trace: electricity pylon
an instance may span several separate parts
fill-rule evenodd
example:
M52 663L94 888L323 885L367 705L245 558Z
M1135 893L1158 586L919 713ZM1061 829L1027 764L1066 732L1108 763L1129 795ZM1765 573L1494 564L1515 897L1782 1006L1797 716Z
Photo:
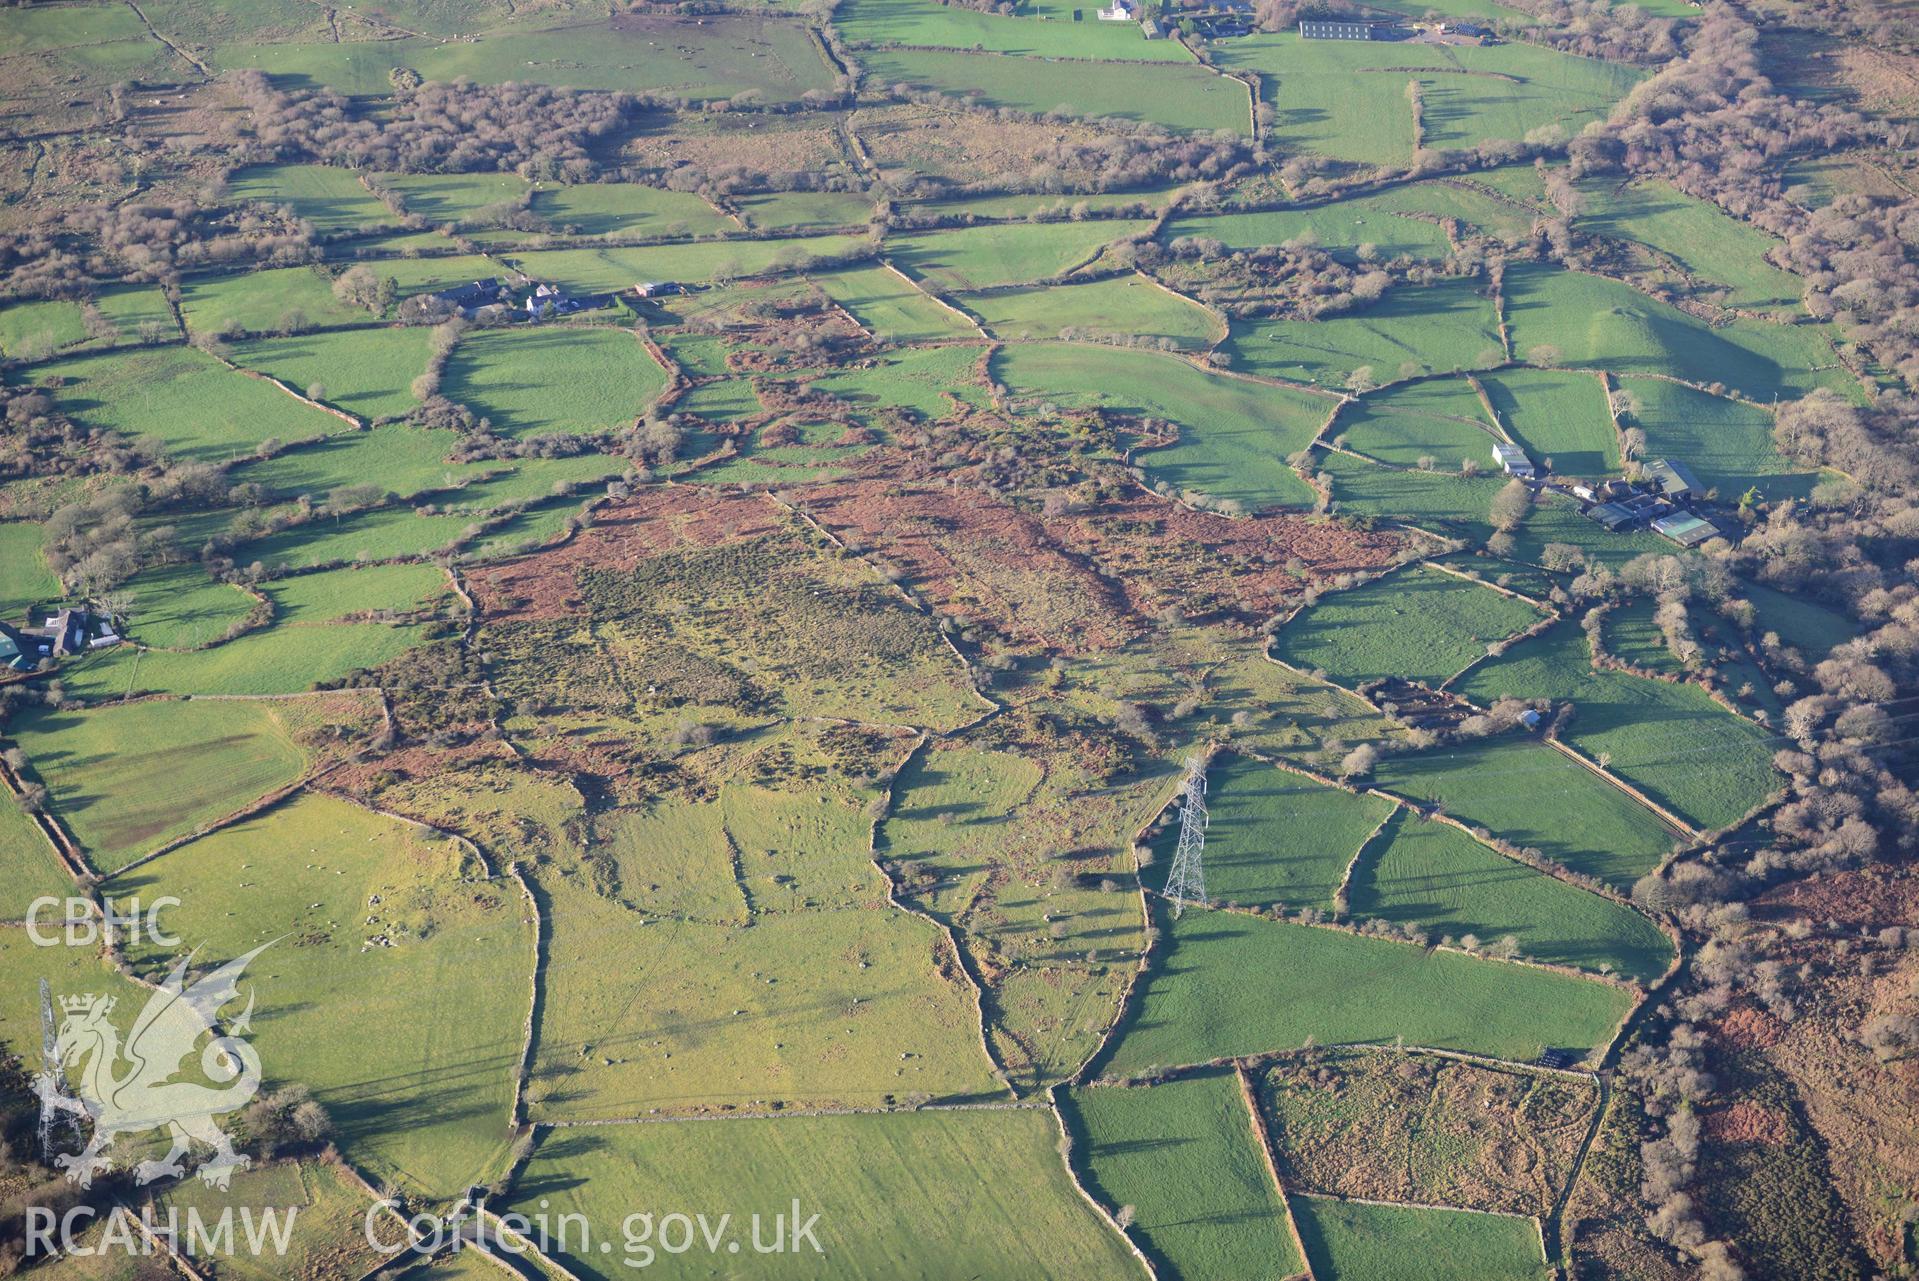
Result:
M1186 778L1182 790L1181 825L1178 843L1164 893L1172 903L1172 913L1176 920L1189 902L1204 905L1206 899L1202 862L1202 854L1209 817L1206 805L1205 755L1197 752L1188 758Z

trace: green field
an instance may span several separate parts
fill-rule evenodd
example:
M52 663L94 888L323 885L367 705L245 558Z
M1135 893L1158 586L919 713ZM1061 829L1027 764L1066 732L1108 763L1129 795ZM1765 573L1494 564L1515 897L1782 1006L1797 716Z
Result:
M160 291L154 286L126 286L99 289L90 300L112 330L99 337L90 337L83 303L58 300L12 301L0 308L0 353L16 359L43 359L57 352L91 350L178 338L178 329Z
M1003 340L1036 340L1074 338L1131 344L1137 339L1169 341L1181 350L1204 350L1224 337L1225 323L1202 306L1166 290L1142 275L1106 279L1093 283L1051 287L1040 286L955 297L959 305L979 316L990 333Z
M925 1274L990 1277L1044 1276L1102 1281L1142 1274L1120 1239L1073 1190L1056 1148L1059 1134L1049 1109L747 1119L700 1124L617 1126L548 1131L508 1201L525 1215L580 1215L613 1250L603 1254L576 1235L551 1252L583 1278L629 1276L641 1255L622 1255L622 1222L642 1206L659 1215L704 1213L710 1225L731 1214L734 1234L745 1241L755 1212L771 1236L773 1214L789 1214L799 1196L804 1218L817 1212L819 1249L751 1257L752 1273L776 1278L834 1276L883 1278Z
M431 339L428 329L393 327L332 331L235 344L234 361L280 379L302 394L323 393L315 398L365 419L404 416L418 404L410 386L427 369Z
M42 710L15 719L10 730L27 755L31 773L49 786L54 813L73 835L96 868L110 872L164 843L220 818L299 778L307 761L269 705L243 702L149 701L77 712Z
M1156 122L1177 130L1250 132L1251 106L1245 85L1196 66L1128 63L1061 62L985 53L888 49L862 52L861 60L871 84L901 84L979 101L985 105L1038 113L1061 111L1068 115Z
M1586 1050L1609 1041L1631 1002L1626 991L1610 984L1318 927L1268 920L1233 912L1194 909L1164 923L1153 962L1103 1066L1121 1074L1302 1046L1310 1039L1324 1045L1394 1041L1530 1061L1550 1046Z
M1527 237L1540 212L1543 195L1537 173L1530 165L1517 165L1478 171L1467 178L1425 182L1396 187L1375 198L1377 208L1424 220L1452 219L1461 223L1464 234L1477 230L1505 243L1517 243Z
M462 555L463 559L484 560L516 555L553 540L562 534L568 520L580 511L578 499L555 499L529 505L519 513L489 528L484 536Z
M241 589L212 579L201 565L194 564L160 565L140 573L122 587L132 600L125 619L128 636L139 644L164 649L190 650L220 641L229 627L246 618L256 603Z
M359 622L326 627L287 628L275 626L193 654L117 649L89 660L63 677L69 691L92 700L145 692L184 695L269 695L298 693L393 659L426 639L418 629Z
M1331 679L1348 686L1397 675L1436 687L1485 654L1488 645L1534 625L1544 616L1533 606L1443 572L1416 566L1349 590L1330 595L1288 623L1276 639L1275 654L1299 668L1325 671Z
M465 517L441 515L426 516L404 507L388 507L338 519L326 518L308 526L298 526L241 546L235 554L242 564L258 560L270 568L304 568L340 562L423 555L459 540L473 523Z
M310 222L322 233L350 232L399 226L386 205L366 188L352 170L333 166L289 163L255 166L239 171L229 180L229 190L236 199L286 205L299 217Z
M1774 631L1786 645L1797 648L1807 657L1816 661L1836 646L1854 638L1859 630L1856 623L1828 605L1809 599L1802 593L1784 591L1762 584L1747 584L1736 591L1754 605L1758 613L1757 628L1760 634Z
M1638 406L1630 417L1646 433L1646 458L1669 458L1685 464L1726 503L1736 502L1748 489L1757 489L1762 498L1772 501L1806 497L1821 477L1783 458L1774 447L1771 414L1759 406L1738 403L1688 387L1652 378L1626 378L1620 384Z
M301 1080L329 1112L345 1156L362 1169L432 1198L448 1198L504 1172L510 1146L514 1075L530 998L535 933L524 900L513 882L466 879L475 869L461 846L331 797L309 794L199 840L109 883L115 897L173 895L182 902L169 924L204 947L206 960L232 957L271 943L247 971L260 1008L252 1038L269 1083ZM149 972L173 958L148 951L132 959Z
M434 225L467 223L488 208L515 208L530 189L526 180L515 174L473 174L386 174L377 176L378 183L399 193L407 213L425 218Z
M1330 907L1333 895L1365 839L1391 811L1387 802L1326 787L1253 759L1234 756L1213 764L1208 773L1209 823L1205 866L1209 897L1219 903L1264 907L1274 905ZM1155 866L1148 874L1149 883L1163 884L1179 829L1176 818L1154 846Z
M1166 204L1173 193L1168 191L1129 191L1125 192L1083 192L1066 195L1027 193L977 196L954 200L931 200L911 206L914 211L922 211L964 221L983 220L1036 221L1067 218L1098 212L1111 212L1146 215L1156 212Z
M1676 837L1654 814L1571 758L1526 735L1508 735L1382 758L1374 773L1380 788L1438 806L1447 814L1525 848L1532 848L1574 870L1599 877L1623 891L1668 854Z
M250 451L269 438L297 440L345 429L341 420L296 401L271 384L222 367L216 360L188 347L172 347L76 358L42 367L41 374L62 376L68 382L56 392L56 403L79 423L115 431L130 438L151 438L159 442L168 456L183 461L223 461Z
M137 17L108 6L85 6L66 12L57 13L29 8L8 16L0 28L0 53L8 56L50 50L143 40L146 35Z
M609 479L620 476L629 465L621 456L589 451L576 454L546 458L536 456L513 460L510 467L492 460L476 465L474 477L462 477L465 482L458 490L436 496L440 511L490 518L508 507L556 498L570 499L575 508Z
M1278 118L1270 134L1287 151L1308 151L1365 164L1404 165L1411 159L1414 132L1405 85L1416 78L1423 93L1424 145L1429 148L1469 148L1489 139L1520 140L1537 127L1556 125L1570 135L1604 114L1640 77L1633 69L1520 43L1491 46L1434 47L1395 42L1302 41L1295 32L1253 35L1221 45L1223 67L1257 72L1264 85L1261 99L1275 106Z
M1063 1095L1062 1111L1075 1138L1077 1162L1088 1171L1087 1185L1110 1209L1134 1206L1133 1233L1163 1275L1273 1281L1299 1273L1304 1267L1286 1222L1286 1211L1262 1153L1236 1075L1226 1072L1184 1078L1147 1088L1085 1088Z
M981 226L915 233L887 239L887 258L911 275L940 290L972 290L1032 282L1057 276L1093 259L1105 245L1137 235L1151 227L1147 221L1119 219L1084 223L1023 224L1015 227Z
M1697 685L1667 683L1591 668L1584 635L1566 623L1479 667L1462 682L1461 692L1483 704L1503 695L1572 701L1576 714L1562 736L1590 758L1605 757L1612 769L1699 827L1714 828L1736 821L1779 783L1770 761L1775 741L1765 730L1722 709Z
M1154 478L1181 490L1196 490L1213 498L1236 500L1249 509L1311 503L1312 492L1284 461L1310 441L1333 406L1330 399L1205 371L1174 357L1090 346L1047 344L1003 347L994 360L994 375L1017 394L1060 403L1162 418L1179 426L1181 439L1171 447L1143 452L1138 459Z
M365 309L352 306L333 295L331 279L316 267L292 267L196 278L183 283L181 310L190 331L197 336L244 331L255 334L322 326L365 324L373 319Z
M1506 481L1489 475L1465 476L1456 471L1393 470L1329 451L1319 451L1316 462L1321 474L1330 479L1336 513L1405 522L1449 536L1481 543L1494 532L1489 522L1490 503Z
M1357 310L1311 321L1254 319L1235 323L1230 344L1235 368L1276 377L1340 386L1356 373L1369 370L1372 383L1385 383L1410 375L1481 367L1498 361L1500 343L1492 305L1471 280L1452 280L1425 286L1402 286Z
M543 880L541 890L552 906L543 1007L528 1094L530 1116L543 1120L588 1120L632 1115L656 1108L678 1113L737 1108L778 1100L789 1106L850 1105L873 1107L915 1092L938 1098L999 1094L979 1041L977 1014L963 982L938 972L939 936L931 925L900 912L859 907L790 911L761 916L751 928L642 916L586 891ZM632 962L611 973L603 962L608 945L622 947Z
M417 564L398 564L360 567L292 576L263 585L273 603L277 625L333 624L347 617L375 612L411 610L448 593L447 574L437 566Z
M759 399L751 380L742 378L720 380L690 389L674 402L674 410L712 419L726 420L764 413L766 408ZM684 452L696 457L705 452L697 437ZM706 437L707 449L717 443L710 437Z
M697 282L735 279L773 272L801 270L830 259L863 251L870 244L863 236L829 235L783 239L712 241L645 247L534 251L516 255L513 260L521 270L542 281L557 282L577 292L625 291L642 282Z
M10 622L20 622L28 606L38 603L51 603L61 595L61 585L42 555L43 534L39 527L30 523L0 522L0 618Z
M1606 391L1598 378L1569 371L1515 368L1481 374L1478 378L1501 423L1539 466L1549 461L1553 474L1589 478L1609 477L1618 473L1621 464L1617 434L1608 411Z
M64 895L73 889L71 880L57 859L45 836L9 792L0 794L0 878L4 878L4 888L0 888L0 920L12 921L24 918L36 899L50 895ZM55 912L54 919L61 919L65 913Z
M1023 16L1009 17L938 3L934 0L850 0L834 13L834 24L846 39L881 44L972 50L1046 58L1190 62L1193 56L1179 43L1167 40L1146 40L1135 23L1099 23L1089 11L1080 21L1061 21Z
M85 342L86 334L81 307L77 304L59 300L21 301L15 300L0 309L0 351L12 359L43 358L63 348Z
M464 339L447 366L443 393L492 421L497 432L520 436L614 432L634 424L665 385L665 374L634 334L619 329L548 326L533 329L489 332Z
M773 192L742 197L735 202L742 218L750 228L757 230L793 230L858 226L867 222L875 213L875 203L870 196L850 192L813 191L809 192Z
M1605 651L1630 665L1682 676L1687 669L1671 651L1664 635L1655 620L1657 602L1647 597L1625 601L1606 613L1602 627L1602 638Z
M957 406L983 407L989 398L978 373L984 346L951 345L888 352L868 367L830 372L807 383L815 392L831 395L848 404L855 418L876 421L886 407L906 409L928 420L947 416ZM759 412L757 401L744 412Z
M1343 409L1334 427L1334 438L1359 453L1400 467L1427 466L1452 470L1468 459L1482 466L1490 465L1492 445L1499 440L1492 432L1476 393L1463 378L1446 378L1396 385L1367 395Z
M898 343L977 338L977 332L964 316L930 297L894 272L878 266L812 275L814 282L879 338Z
M40 71L108 84L143 75L162 78L179 67L148 35L136 15L120 13L110 6L82 6L55 11L29 8L8 16L0 28L0 52L8 56L35 55L24 67L41 64Z
M1420 1207L1365 1204L1297 1195L1289 1201L1318 1281L1547 1281L1555 1272L1545 1260L1537 1225L1529 1218Z
M1432 936L1475 937L1489 947L1510 934L1526 958L1621 974L1644 982L1659 976L1672 960L1671 944L1648 920L1632 910L1498 854L1447 824L1416 819L1402 809L1390 820L1388 838L1370 848L1355 870L1350 909L1355 919L1384 919L1399 925L1419 924Z
M412 68L427 80L449 81L464 76L484 83L530 82L584 89L631 91L642 85L651 92L712 101L750 90L773 102L795 101L807 90L829 86L830 70L798 24L749 16L722 17L696 25L668 25L643 17L607 22L602 12L600 21L541 30L525 26L482 36L452 40L420 37L347 43L217 44L211 61L220 68L255 67L296 83L326 84L352 96L390 94L389 72L398 65ZM452 31L464 33L466 24L457 21Z
M391 423L359 432L348 432L288 449L268 459L236 466L230 473L237 482L261 485L271 501L309 497L322 508L335 488L365 486L404 498L428 490L448 488L486 473L483 466L450 463L446 460L459 443L457 435L449 431L419 429L403 424Z
M533 194L532 211L557 229L569 234L601 237L632 236L712 235L738 230L737 223L697 195L627 183L588 183L575 185L542 186Z
M1668 183L1657 179L1627 183L1590 181L1582 185L1585 207L1577 223L1586 233L1636 242L1674 262L1688 276L1698 279L1708 297L1718 294L1726 307L1795 311L1805 283L1765 260L1767 252L1779 243L1764 232L1705 201L1687 196Z
M1830 349L1828 331L1817 325L1781 325L1740 319L1718 328L1613 280L1531 264L1516 264L1505 273L1504 294L1514 350L1525 356L1544 346L1557 355L1544 363L1610 371L1616 375L1667 374L1703 384L1722 383L1752 400L1797 396L1823 385L1857 398L1859 386Z
M985 880L985 867L1018 832L1015 811L1031 800L1044 778L1044 768L1034 761L1006 752L950 747L917 754L899 775L893 806L876 836L875 849L902 876L925 864L953 868L952 873L934 880L918 897L935 918L947 921L962 913Z
M195 1212L203 1223L213 1223L230 1207L243 1217L247 1209L296 1209L285 1253L272 1252L271 1261L251 1254L240 1236L240 1249L202 1252L183 1239L182 1250L200 1266L212 1264L221 1276L250 1281L276 1281L288 1275L321 1275L335 1269L368 1271L378 1266L382 1257L367 1240L366 1220L372 1197L341 1165L327 1161L283 1162L256 1166L235 1175L230 1188L220 1192L191 1179L165 1187L155 1208L155 1220L164 1221L169 1213L177 1212L185 1224Z
M1350 252L1366 245L1380 258L1389 259L1404 255L1426 259L1445 258L1450 247L1443 228L1437 222L1403 216L1398 210L1420 203L1403 191L1333 202L1303 208L1179 216L1169 220L1162 237L1169 241L1184 237L1218 239L1235 251L1281 245L1303 236L1329 250ZM1433 188L1423 186L1413 190L1423 193Z

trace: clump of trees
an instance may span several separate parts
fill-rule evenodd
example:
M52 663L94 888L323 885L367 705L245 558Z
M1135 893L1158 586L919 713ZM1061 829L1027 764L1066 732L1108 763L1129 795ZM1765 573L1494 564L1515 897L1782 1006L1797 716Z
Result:
M514 171L533 179L575 182L591 179L599 169L590 151L595 143L625 126L633 115L653 104L634 94L583 91L511 82L486 86L467 81L425 82L401 96L391 118L380 122L357 114L346 97L328 88L282 90L260 71L234 73L234 92L250 112L252 136L249 159L304 157L386 171L413 172L469 172Z
M1680 55L1675 20L1651 17L1636 4L1613 4L1606 0L1518 0L1513 6L1542 20L1544 25L1503 22L1499 25L1505 35L1542 43L1581 56L1640 65L1658 65Z
M239 208L207 207L185 199L162 202L132 202L110 206L84 206L51 216L36 227L0 235L0 290L13 295L79 299L98 281L175 282L184 270L217 265L291 266L316 260L319 254L311 224L290 218L282 208L255 204Z

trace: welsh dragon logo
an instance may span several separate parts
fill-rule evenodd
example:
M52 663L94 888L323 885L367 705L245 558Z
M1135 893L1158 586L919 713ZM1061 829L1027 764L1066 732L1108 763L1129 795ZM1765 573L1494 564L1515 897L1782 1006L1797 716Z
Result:
M83 1152L57 1156L56 1163L78 1187L89 1188L96 1172L113 1168L113 1159L103 1153L118 1137L165 1128L172 1142L165 1159L141 1161L133 1170L138 1184L182 1175L193 1141L213 1148L213 1155L199 1166L198 1177L211 1188L227 1189L233 1170L247 1168L252 1159L237 1152L216 1119L243 1106L261 1088L261 1065L255 1049L241 1038L249 1030L254 998L224 1033L215 1026L219 1009L237 998L240 977L265 944L186 985L187 956L180 958L147 1002L123 1044L109 1017L115 999L94 994L61 997L62 1022L35 1086L45 1117L64 1112L92 1122L92 1135ZM202 1037L213 1037L199 1052L201 1072L218 1086L174 1079ZM70 1068L79 1070L78 1098L67 1096L64 1087Z

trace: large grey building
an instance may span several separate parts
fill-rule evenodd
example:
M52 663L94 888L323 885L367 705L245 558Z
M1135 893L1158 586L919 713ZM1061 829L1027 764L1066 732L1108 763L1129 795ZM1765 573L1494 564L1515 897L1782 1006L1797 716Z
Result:
M1299 26L1300 36L1305 39L1360 40L1373 40L1381 38L1385 29L1377 24L1362 21L1317 19L1301 19Z

